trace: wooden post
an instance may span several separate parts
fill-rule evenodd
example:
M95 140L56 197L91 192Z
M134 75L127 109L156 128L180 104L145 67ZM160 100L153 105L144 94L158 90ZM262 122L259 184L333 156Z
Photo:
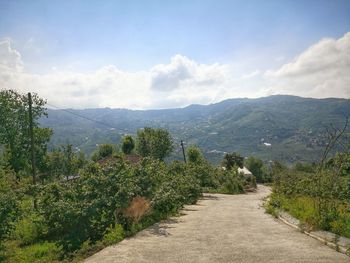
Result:
M33 185L36 185L36 174L35 155L35 149L33 127L33 122L32 103L32 98L31 93L28 93L29 111L29 130L30 136L31 154L31 159L32 173ZM36 210L37 206L36 203L36 199L34 196L34 207Z
M184 144L182 140L181 139L181 144L183 155L184 162L186 163L186 157L185 153Z

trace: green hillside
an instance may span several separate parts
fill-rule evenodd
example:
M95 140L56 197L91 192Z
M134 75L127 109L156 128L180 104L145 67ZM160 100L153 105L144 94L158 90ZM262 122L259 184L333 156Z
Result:
M41 120L42 125L54 128L54 135L51 141L51 147L66 143L71 143L89 155L95 149L96 144L107 143L119 143L121 138L125 134L135 134L137 129L147 126L166 128L171 132L177 144L173 158L180 158L180 138L188 144L196 144L204 150L206 155L211 161L216 162L221 159L224 152L236 151L246 156L253 155L260 157L266 160L279 160L291 163L297 161L317 161L326 142L324 135L326 127L331 124L341 127L350 115L350 100L329 98L330 99L315 99L280 95L256 99L231 99L209 105L191 105L185 108L175 109L137 111L131 110L102 108L104 109L66 110L48 110L49 117ZM89 118L84 119L78 116Z

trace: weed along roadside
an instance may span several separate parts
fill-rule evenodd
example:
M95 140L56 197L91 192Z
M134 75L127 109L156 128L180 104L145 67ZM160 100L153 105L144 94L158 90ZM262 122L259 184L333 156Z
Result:
M272 193L266 205L267 212L272 214L288 224L299 229L308 235L319 240L340 252L349 254L350 244L350 178L349 169L350 151L340 152L330 157L328 155L339 143L343 144L344 129L335 129L328 137L330 138L321 162L317 164L296 164L290 168L275 161L272 169L273 184L272 187Z
M281 221L290 226L299 230L303 233L313 238L318 240L324 244L334 249L339 252L343 253L349 256L350 256L350 238L343 237L333 233L326 231L312 231L304 228L305 226L297 219L293 217L287 213L283 211L276 211L276 215Z

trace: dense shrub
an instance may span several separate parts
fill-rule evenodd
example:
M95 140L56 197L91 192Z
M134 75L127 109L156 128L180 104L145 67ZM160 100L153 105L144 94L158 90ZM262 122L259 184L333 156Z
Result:
M124 239L125 236L123 227L119 224L118 224L113 227L111 226L108 228L107 229L102 241L105 245L111 245L119 242Z
M31 245L23 247L17 247L11 252L11 257L7 258L9 263L27 262L40 263L55 262L59 262L62 257L62 253L61 248L54 243L50 242L45 242L41 243L38 243Z
M302 221L302 223L311 228L315 228L329 230L338 234L350 237L350 201L349 197L350 191L350 175L347 170L348 166L347 158L338 155L324 165L319 165L297 164L293 167L289 168L284 166L279 163L275 163L273 167L273 175L274 179L273 186L273 194L270 199L270 207L285 210Z
M244 185L245 181L241 174L237 173L237 169L232 169L230 170L222 170L219 176L220 186L219 191L220 193L229 194L234 194L243 193L244 191Z
M11 231L14 227L13 223L16 219L18 215L18 201L16 196L13 190L12 190L9 182L11 181L8 174L4 173L6 172L0 168L0 250L2 246L2 242L3 238L7 236Z
M186 167L187 172L199 180L201 187L206 188L216 188L219 186L218 175L218 168L213 167L211 164L206 161L204 161L197 163L189 162Z
M123 162L118 162L102 168L97 164L92 164L83 171L78 181L66 184L53 184L47 185L43 188L40 205L40 209L48 225L48 236L56 239L62 244L64 249L68 251L72 251L78 248L85 240L89 239L93 242L102 238L104 232L109 225L114 223L114 213L115 209L127 206L135 192L135 180L133 180L131 171Z
M78 250L87 239L92 244L102 239L107 240L113 239L113 235L117 239L119 234L115 232L122 226L125 231L132 233L137 229L142 229L143 225L142 218L149 213L164 215L178 211L184 204L193 203L200 197L201 193L200 181L193 174L188 172L186 165L177 163L167 166L163 162L150 158L145 158L137 165L130 165L125 163L120 159L112 161L102 167L94 162L81 172L81 177L74 182L58 183L49 184L42 187L39 205L40 212L43 217L48 228L47 237L56 241L68 252Z
M14 237L21 242L22 245L25 245L32 244L37 241L46 234L47 230L43 218L35 213L33 213L25 217L22 217L16 224L16 226L14 232Z

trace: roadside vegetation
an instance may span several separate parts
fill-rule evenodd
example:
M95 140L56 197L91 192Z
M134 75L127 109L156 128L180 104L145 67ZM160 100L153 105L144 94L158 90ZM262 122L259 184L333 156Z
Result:
M346 131L346 126L342 129L338 129L333 127L327 131L328 143L321 161L317 164L298 163L291 167L284 166L283 164L276 162L272 166L273 184L273 192L267 205L267 211L272 214L276 215L279 210L284 210L300 220L303 228L307 230L311 230L320 229L329 231L341 236L350 237L350 146ZM334 155L335 150L338 152Z
M226 155L222 164L225 168L214 166L206 160L198 147L190 145L187 149L187 163L175 161L170 163L164 161L173 150L174 144L171 134L165 129L146 128L138 130L136 138L129 135L124 136L121 145L103 144L98 146L91 156L87 157L69 144L60 146L49 151L47 145L54 130L39 127L38 119L46 115L45 101L34 94L33 103L34 161L31 157L32 148L29 134L28 101L27 96L10 90L0 91L0 262L65 262L78 261L109 245L114 244L160 220L176 214L186 204L194 204L201 196L203 191L231 194L243 193L252 182L247 181L243 175L238 173L237 168L243 165L243 158L234 153ZM36 173L32 174L34 162Z

